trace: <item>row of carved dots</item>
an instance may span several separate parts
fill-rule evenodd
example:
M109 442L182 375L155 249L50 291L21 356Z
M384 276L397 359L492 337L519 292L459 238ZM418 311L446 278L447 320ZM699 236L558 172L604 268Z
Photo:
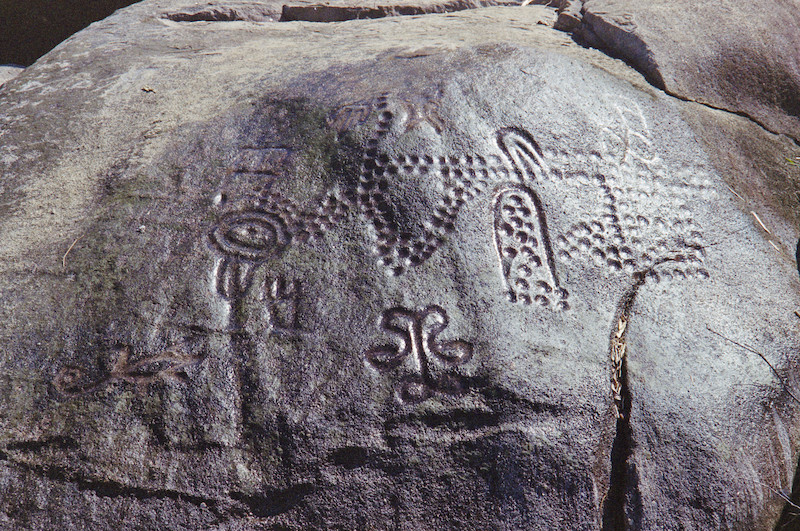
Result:
M389 183L383 176L384 172L383 163L388 160L388 156L378 154L378 139L386 135L390 129L393 115L388 109L388 95L384 94L378 97L377 109L379 113L375 132L376 136L367 140L362 162L362 170L356 190L355 200L362 214L373 226L376 232L378 241L376 247L372 250L379 255L383 255L381 261L389 266L387 258L397 243L396 227L389 217L390 207L384 194L388 189Z
M392 112L383 107L379 103L379 110L378 119L376 127L376 133L378 137L382 137L386 135L389 131L391 127L391 123L394 117Z
M551 306L552 304L550 297L541 293L532 296L529 291L521 291L519 292L513 291L508 294L509 299L513 302L519 302L525 305L537 304L542 307L546 308ZM555 304L555 309L564 311L567 310L571 307L565 297L560 300Z
M392 157L385 154L381 154L374 157L377 165L382 167L395 166L401 168L411 168L421 166L427 166L433 168L443 168L447 167L462 168L477 168L496 167L503 166L501 159L493 155L487 158L478 155L452 156L410 155L400 155Z
M346 198L340 198L333 194L328 194L314 213L308 213L305 217L305 229L309 234L310 239L320 237L334 225L343 219L346 215L349 209L350 205Z
M477 161L469 157L464 160L452 158L425 156L402 156L392 159L386 155L377 153L378 138L385 136L390 129L393 115L387 108L386 96L381 96L379 100L378 108L380 112L376 129L376 137L367 141L367 147L364 154L363 169L357 190L356 198L363 215L371 222L377 233L377 244L374 250L380 257L379 264L389 268L393 275L403 274L406 267L418 265L428 259L439 246L445 234L454 229L454 223L458 210L466 199L475 194L462 185L453 187L434 215L432 226L427 229L423 238L415 238L409 233L398 233L396 225L389 219L390 208L384 193L390 186L384 174L396 174L401 170L411 172L429 168L437 164L442 166L450 162L485 165L486 161L481 157ZM488 183L488 174L484 182Z
M613 175L607 176L599 174L595 177L599 184L604 196L602 203L599 208L599 219L594 221L602 222L606 227L605 233L615 239L614 243L621 244L624 239L619 217L617 211L617 202L618 198L613 192L616 180Z
M623 269L633 272L636 266L636 258L634 250L629 247L619 227L614 225L604 225L601 220L595 219L589 223L583 222L574 225L564 234L556 238L560 249L558 256L563 260L568 261L577 256L588 255L597 265L607 267L612 270L617 271Z
M422 238L414 238L411 234L405 233L398 234L397 228L389 219L389 205L384 195L389 185L385 174L395 174L402 168L406 171L412 171L416 168L410 165L424 164L434 166L438 163L449 161L443 157L437 160L428 155L396 158L392 159L384 155L377 155L377 140L369 140L364 159L364 167L357 191L357 196L362 212L375 228L378 240L374 250L380 258L378 263L390 269L390 273L397 275L402 274L407 267L418 265L428 259L439 246L445 234L454 230L454 224L458 211L465 201L475 195L474 186L463 178L463 173L459 168L460 181L450 187L444 200L439 203L432 222ZM397 162L400 166L390 163L390 161ZM446 172L448 176L450 172L449 166Z
M443 219L440 226L436 228L439 210L434 215L433 227L427 227L424 235L420 238L404 232L398 234L397 228L394 224L386 223L380 226L380 222L388 217L388 203L379 187L380 193L376 197L380 200L376 207L376 215L372 221L378 235L378 240L374 250L379 257L379 263L383 266L389 268L389 272L396 276L402 274L406 268L418 265L428 259L441 244L444 234L453 228L454 215L457 210L453 210L454 205L443 209L449 215ZM383 175L384 168L376 167L372 172L380 175L380 182L388 186L388 182Z
M687 267L675 267L673 268L666 268L656 271L652 269L648 270L645 274L645 280L657 283L664 281L667 282L674 280L694 279L703 280L710 278L710 274L705 268Z
M432 255L441 242L437 231L427 231L423 238L415 238L409 233L398 233L397 227L390 219L390 205L384 194L388 187L388 181L383 177L369 177L379 169L363 174L359 187L358 201L361 206L362 212L371 222L377 233L377 243L373 251L380 257L379 262L383 267L388 267L393 275L401 275L408 266L419 265Z
M400 241L395 224L389 219L390 207L384 194L388 189L389 184L373 159L366 154L363 168L356 191L356 201L360 208L362 214L372 225L376 232L377 238L377 243L373 250L379 257L379 264L389 268L393 274L398 275L403 272L403 268L395 262L397 255L397 247Z
M262 210L276 215L286 224L288 232L299 241L312 240L322 236L331 226L339 221L346 215L349 205L346 199L337 198L334 194L327 195L315 212L303 211L290 200L275 192L266 192L262 194L259 206Z
M374 137L367 140L362 162L362 170L356 191L355 200L362 213L374 226L379 236L394 232L390 220L383 214L389 210L382 193L388 189L388 182L382 178L378 179L374 171L378 166L376 162L378 158L378 139L386 135L390 129L393 115L388 109L388 94L384 93L378 96L376 106L379 113Z
M448 233L455 230L455 222L461 208L467 201L472 199L481 191L470 178L470 172L457 168L444 167L440 171L443 178L447 183L445 196L439 201L431 223L427 230L437 237L443 237ZM488 172L486 180L488 183Z
M259 208L264 211L274 214L280 218L286 225L289 232L294 233L302 229L304 224L303 214L295 203L289 199L276 192L263 191L259 199Z
M569 247L573 252L588 252L597 265L604 265L615 271L624 269L627 273L633 273L638 270L650 268L655 265L658 259L669 258L669 264L681 264L662 274L666 278L678 277L685 278L708 278L708 273L703 267L702 250L687 249L683 252L675 252L674 245L670 245L666 240L660 240L648 247L637 257L636 251L627 246L618 247L611 245L605 247L593 246L587 249L588 241L585 235L580 235L578 242L581 248ZM567 238L560 237L559 242L562 246L568 242ZM657 275L650 275L656 282L661 278Z

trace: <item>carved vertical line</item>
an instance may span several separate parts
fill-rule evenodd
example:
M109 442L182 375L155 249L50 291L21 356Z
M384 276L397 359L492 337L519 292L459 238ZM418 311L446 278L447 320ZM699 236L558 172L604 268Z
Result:
M528 190L535 206L536 213L539 223L539 232L544 246L549 270L556 288L560 288L555 263L555 256L553 252L548 230L545 211L542 203L538 195L532 190Z

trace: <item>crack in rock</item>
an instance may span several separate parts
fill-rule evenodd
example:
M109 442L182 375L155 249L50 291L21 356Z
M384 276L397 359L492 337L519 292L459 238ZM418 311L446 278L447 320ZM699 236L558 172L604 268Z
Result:
M631 528L638 529L641 511L641 504L637 476L634 464L629 463L635 445L630 418L632 407L632 398L629 382L626 334L632 308L640 289L645 283L648 276L664 263L676 261L674 257L665 257L655 263L648 269L633 274L634 282L620 300L609 341L609 356L611 368L611 389L616 417L616 431L611 450L611 469L608 488L602 508L602 531L620 531Z
M221 522L234 517L252 517L263 518L277 516L288 511L298 504L307 496L317 490L313 483L302 483L282 489L265 489L261 492L248 494L232 491L228 493L230 498L215 498L172 489L154 489L129 485L106 479L84 477L76 471L61 467L42 466L18 461L4 451L10 447L0 450L0 462L15 466L44 479L56 482L73 484L80 491L90 491L101 497L113 498L124 497L142 501L150 499L167 499L179 502L186 502L200 509L209 511ZM39 448L49 443L45 441L40 445L38 441L33 443L33 448ZM21 445L26 448L32 447L26 442Z
M634 31L635 25L629 31L622 25L617 25L586 9L582 1L578 2L571 0L554 0L558 13L558 17L553 27L571 34L574 41L579 45L595 49L610 57L621 60L642 75L648 83L666 94L679 100L698 104L714 110L726 112L747 119L762 129L772 134L786 136L800 147L800 139L788 133L778 131L770 127L762 120L743 110L736 110L707 102L676 92L668 87L652 51L646 42Z
M302 21L313 22L339 22L353 20L381 18L395 16L407 16L455 12L460 11L485 7L502 6L515 6L519 3L515 1L483 0L454 0L444 3L373 6L303 5L283 5L280 22Z

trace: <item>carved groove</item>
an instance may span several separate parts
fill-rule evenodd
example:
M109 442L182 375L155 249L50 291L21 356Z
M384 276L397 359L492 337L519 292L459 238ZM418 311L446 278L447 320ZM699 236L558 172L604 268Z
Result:
M402 376L396 388L398 400L404 403L417 403L425 401L437 393L456 396L464 392L461 380L457 374L450 373L434 374L442 369L449 369L466 363L473 357L473 344L459 340L440 340L439 336L450 323L447 314L440 306L432 305L418 311L397 307L386 310L380 318L379 326L391 336L397 339L397 344L381 345L365 351L364 357L368 365L383 374L391 372L409 360L413 367L411 373Z
M117 381L134 384L137 389L142 389L159 380L164 381L170 380L181 382L186 382L185 368L195 365L203 361L202 357L188 353L183 346L179 345L167 350L158 355L145 358L135 363L130 363L131 348L126 345L116 350L117 359L110 373L105 377L95 381L89 379L82 369L75 367L65 367L60 370L54 379L53 384L57 391L66 397L74 397L98 391Z
M578 262L603 269L608 274L626 273L632 277L646 271L648 282L707 278L701 227L694 221L688 201L709 194L710 186L700 175L683 174L667 179L642 111L635 103L622 100L614 103L615 114L610 117L597 150L590 153L544 150L528 131L514 126L496 131L496 153L447 155L423 153L391 156L381 151L381 144L392 129L404 126L406 133L425 123L439 133L446 126L435 110L440 93L416 103L404 102L395 110L384 93L371 101L347 104L328 114L327 125L340 132L364 125L370 116L375 120L372 137L365 142L358 184L351 190L328 192L304 208L276 193L264 192L253 208L224 215L211 234L212 243L223 256L216 275L217 291L226 298L234 298L249 289L254 267L278 257L289 245L315 240L353 211L371 225L378 264L394 277L425 263L448 239L465 204L493 189L494 239L506 290L511 301L569 310L568 292L559 282L558 265ZM400 223L390 194L399 178L420 176L440 182L443 192L420 231L414 232ZM563 186L584 190L591 206L562 233L552 238L547 215ZM574 160L584 160L598 169L592 176L574 168ZM652 267L669 256L671 267Z

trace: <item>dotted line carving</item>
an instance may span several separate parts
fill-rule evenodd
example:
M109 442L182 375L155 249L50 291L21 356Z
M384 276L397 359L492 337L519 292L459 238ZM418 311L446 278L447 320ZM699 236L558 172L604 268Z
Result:
M367 116L377 116L373 136L365 141L359 180L354 190L327 193L306 209L275 193L264 192L253 207L224 215L211 234L211 241L223 257L216 274L216 290L227 299L245 292L252 280L253 268L280 255L290 244L315 240L354 210L373 227L375 242L373 249L379 265L392 275L399 275L426 262L455 230L458 215L465 204L488 191L493 191L494 240L506 290L512 302L569 310L568 292L558 282L557 265L583 259L613 274L622 271L632 275L647 275L649 281L688 277L707 278L701 229L695 222L688 201L712 193L707 177L688 173L668 178L662 161L654 154L653 141L642 112L632 101L618 104L596 152L544 151L527 131L519 128L501 128L495 135L497 150L494 154L450 155L416 154L391 156L379 150L381 142L391 130L396 119L385 93L370 103L345 106L328 115L330 127L345 128L365 122ZM413 232L400 226L390 195L396 180L416 176L426 176L442 185L443 193L420 230ZM567 185L582 188L596 206L551 242L542 192ZM406 129L415 127L425 113L408 111ZM593 176L575 168L576 164L597 168ZM439 123L425 119L434 129Z

